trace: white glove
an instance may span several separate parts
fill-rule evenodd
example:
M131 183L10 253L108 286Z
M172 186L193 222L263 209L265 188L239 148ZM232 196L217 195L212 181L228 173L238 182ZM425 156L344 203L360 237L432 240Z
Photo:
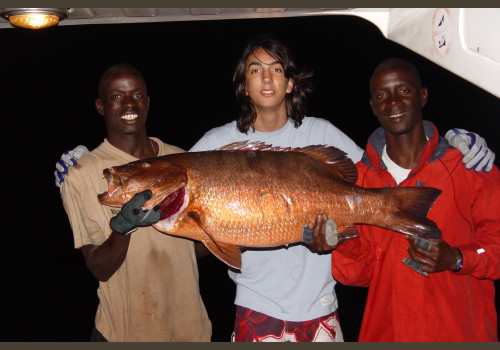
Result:
M485 139L475 133L469 132L467 130L454 128L448 131L445 136L451 146L455 147L464 155L463 160L467 169L474 168L476 172L489 172L492 168L495 159L495 155L487 146Z
M82 145L80 145L73 149L74 150L67 151L63 153L60 160L56 164L56 171L54 172L55 178L55 183L58 188L63 181L64 183L64 178L63 174L66 174L68 171L68 166L72 166L77 164L77 160L81 158L85 154L89 152L87 148Z

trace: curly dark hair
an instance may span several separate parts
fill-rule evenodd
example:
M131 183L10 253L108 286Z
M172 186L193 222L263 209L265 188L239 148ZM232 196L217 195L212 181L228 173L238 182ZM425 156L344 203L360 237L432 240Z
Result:
M259 34L252 39L247 45L242 54L237 64L233 78L233 82L235 86L236 96L241 105L241 109L237 121L238 130L243 133L247 133L252 126L256 119L257 115L254 105L250 97L246 95L245 85L246 71L246 62L249 56L255 52L258 48L262 48L272 57L279 61L283 67L285 77L289 79L291 78L294 82L292 91L286 95L286 103L287 115L294 123L296 127L300 126L307 112L306 97L306 93L312 92L312 83L310 79L313 75L312 71L299 70L294 60L291 50L283 43L269 34Z

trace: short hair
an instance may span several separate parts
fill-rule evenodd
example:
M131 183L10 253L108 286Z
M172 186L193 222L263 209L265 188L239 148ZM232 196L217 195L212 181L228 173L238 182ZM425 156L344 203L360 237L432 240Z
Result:
M102 87L105 81L113 72L121 70L127 70L132 72L138 76L143 80L144 84L145 85L146 85L145 80L142 74L138 69L131 65L127 63L119 63L112 66L105 71L101 76L99 82L98 88L98 92L99 98L102 98Z
M371 76L369 82L370 94L371 92L371 87L373 79L376 74L381 69L393 66L402 66L408 68L416 78L418 86L418 88L422 88L422 80L420 74L415 66L410 62L400 58L392 57L393 58L388 58L379 63L376 67Z
M256 49L261 48L278 61L283 66L285 77L293 80L294 85L292 91L286 95L286 105L287 115L289 119L293 120L296 127L300 126L307 112L306 97L306 93L312 92L312 83L310 79L313 75L312 71L307 71L298 69L291 50L283 43L269 34L264 33L256 36L249 41L242 53L237 64L233 78L235 89L236 97L240 103L241 109L237 121L238 130L243 133L247 133L250 128L255 121L257 116L256 110L250 97L245 92L246 66L246 62L249 56L253 54Z

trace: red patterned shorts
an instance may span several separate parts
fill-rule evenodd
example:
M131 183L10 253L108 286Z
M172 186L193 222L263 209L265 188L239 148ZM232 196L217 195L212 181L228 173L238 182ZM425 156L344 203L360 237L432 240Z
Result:
M300 322L296 322L280 320L244 307L236 305L236 317L234 331L232 338L232 342L342 342L344 339L340 328L337 311L331 314L312 320Z

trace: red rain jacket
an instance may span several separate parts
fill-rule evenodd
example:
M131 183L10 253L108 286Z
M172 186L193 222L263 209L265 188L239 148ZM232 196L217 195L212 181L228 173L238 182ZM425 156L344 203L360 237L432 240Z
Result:
M363 225L358 226L361 238L352 239L339 246L332 254L332 274L341 284L369 287L368 296L358 341L498 341L497 330L497 318L494 299L495 289L493 280L500 279L500 172L496 166L488 173L466 170L462 161L462 155L455 148L450 148L446 140L438 135L438 131L432 123L424 121L425 132L429 139L423 151L419 164L399 186L427 186L441 189L442 193L427 216L441 229L443 238L447 243L460 249L463 256L463 269L457 273L449 271L431 273L426 277L412 270L400 261L405 257L410 257L406 249L409 244L403 234L373 226ZM381 156L385 141L384 131L380 127L369 139L365 155L357 165L359 177L357 185L371 188L376 187L397 186L391 175L381 167Z

